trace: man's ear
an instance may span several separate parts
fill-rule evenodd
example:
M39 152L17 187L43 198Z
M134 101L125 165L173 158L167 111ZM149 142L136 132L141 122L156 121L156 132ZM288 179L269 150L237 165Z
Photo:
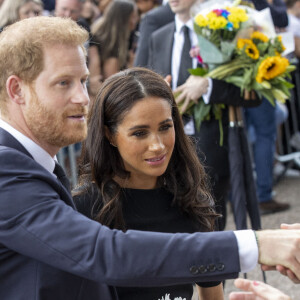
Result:
M6 82L6 90L9 97L12 101L18 104L22 104L25 102L24 97L24 84L22 80L17 76L15 75L10 75Z

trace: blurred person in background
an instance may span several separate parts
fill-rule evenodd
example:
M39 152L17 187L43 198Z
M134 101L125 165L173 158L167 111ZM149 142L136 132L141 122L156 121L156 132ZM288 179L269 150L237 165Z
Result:
M0 32L6 26L10 25L20 20L25 19L31 17L38 16L42 15L43 11L43 4L41 0L4 0L2 3L0 10Z
M93 24L92 29L92 39L89 51L89 59L90 81L89 91L91 96L95 96L97 93L102 81L121 70L132 66L134 57L134 53L129 47L129 39L131 31L135 29L138 19L137 8L134 2L123 0L114 0L109 6L102 17Z
M84 18L89 25L93 25L91 24L99 17L100 13L98 6L99 2L96 0L86 0L83 5L81 13L81 17Z
M135 0L136 4L137 4L138 10L140 17L143 17L145 13L146 13L152 9L159 4L157 0Z
M42 1L44 5L44 13L42 14L46 15L50 15L53 10L54 12L55 6L55 0L42 0Z
M100 12L100 16L102 16L104 13L107 7L108 7L112 0L99 0L98 3L98 8Z
M55 4L55 8L54 15L58 17L66 18L70 18L75 21L79 25L85 29L90 33L90 27L86 20L83 18L81 16L84 0L56 0Z
M294 35L295 45L295 56L299 58L300 56L300 0L286 0L287 11L288 15L289 23L287 28L286 28L288 32L290 32Z

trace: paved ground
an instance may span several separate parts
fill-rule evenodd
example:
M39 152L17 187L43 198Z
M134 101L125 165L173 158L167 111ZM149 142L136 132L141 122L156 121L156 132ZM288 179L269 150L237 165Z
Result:
M289 202L292 208L285 212L262 216L262 229L275 229L279 227L280 223L293 223L297 222L300 223L300 171L289 171L286 175L275 187L276 199ZM280 289L295 300L300 298L300 285L296 285L290 282L287 278L276 272L272 271L266 273L268 283ZM249 279L262 280L262 272L258 266L255 270L247 274ZM227 280L225 286L225 299L228 299L229 292L237 290L233 284L233 280ZM235 227L232 214L229 206L229 215L226 230L234 230ZM198 298L194 297L193 299L195 300ZM243 274L240 275L242 278Z

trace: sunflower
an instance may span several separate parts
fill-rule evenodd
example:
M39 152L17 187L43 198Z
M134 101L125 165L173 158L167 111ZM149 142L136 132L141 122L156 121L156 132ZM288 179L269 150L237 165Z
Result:
M254 31L251 36L251 39L254 40L258 40L260 42L264 42L264 43L269 41L269 38L265 35L262 33L258 31Z
M261 83L265 80L269 80L274 78L280 75L285 72L287 67L289 66L289 62L288 59L281 57L275 56L271 56L263 60L259 66L258 71L256 77L256 82Z
M243 49L245 46L254 45L252 41L249 39L238 39L237 44L237 48L239 49Z
M249 57L255 60L257 60L259 57L259 51L256 46L255 44L248 44L250 45L246 46L245 52L247 55Z

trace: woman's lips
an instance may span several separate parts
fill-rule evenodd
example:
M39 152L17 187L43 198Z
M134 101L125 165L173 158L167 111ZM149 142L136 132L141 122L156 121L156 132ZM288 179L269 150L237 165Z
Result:
M157 165L161 164L165 161L166 157L166 154L162 155L161 156L148 159L145 159L148 164L153 165Z

